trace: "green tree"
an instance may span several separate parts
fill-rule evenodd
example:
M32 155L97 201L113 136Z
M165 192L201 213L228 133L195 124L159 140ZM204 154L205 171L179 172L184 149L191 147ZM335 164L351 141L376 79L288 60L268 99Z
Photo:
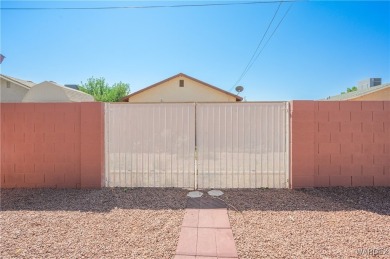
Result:
M111 86L107 83L103 77L97 78L92 77L88 79L86 83L81 82L81 85L79 86L79 90L89 94L93 96L96 101L107 102L119 102L124 97L130 93L130 88L129 84L123 83L122 82L116 83Z
M357 91L357 87L355 86L354 86L350 88L347 88L346 92L341 92L341 94L345 94L347 91L347 93L355 91Z

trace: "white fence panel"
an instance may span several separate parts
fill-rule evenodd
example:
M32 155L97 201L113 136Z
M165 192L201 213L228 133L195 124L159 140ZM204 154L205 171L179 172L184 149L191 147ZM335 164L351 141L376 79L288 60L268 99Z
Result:
M195 104L191 103L122 104L106 103L106 163L105 186L112 187L170 187L195 188L195 166L194 162L195 142Z
M198 163L197 188L259 188L263 187L276 188L288 188L289 162L289 107L287 102L251 103L198 103L196 107L196 140Z

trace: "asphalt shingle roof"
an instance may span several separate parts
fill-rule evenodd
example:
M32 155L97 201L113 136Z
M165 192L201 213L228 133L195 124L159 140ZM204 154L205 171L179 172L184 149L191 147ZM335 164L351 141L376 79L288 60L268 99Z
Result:
M36 84L37 83L31 82L33 81L24 80L16 78L2 74L0 74L0 76L7 80L11 81L12 83L12 81L22 85L28 88L30 88Z
M333 96L323 99L321 100L329 100L333 101L342 100L347 100L355 98L371 93L390 87L390 84L384 84L380 85L372 87L365 89L359 89L356 91L351 92Z

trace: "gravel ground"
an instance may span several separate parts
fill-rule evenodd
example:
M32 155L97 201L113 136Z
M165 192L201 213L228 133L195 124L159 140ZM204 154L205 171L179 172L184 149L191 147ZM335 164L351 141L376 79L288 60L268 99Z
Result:
M390 258L390 188L322 188L318 189L289 190L285 189L226 190L222 197L230 206L228 213L238 252L240 258L367 258L376 253L377 257ZM377 250L360 250L358 249L379 249Z
M175 252L184 213L187 191L178 189L129 189L123 188L111 189L107 188L98 190L15 189L11 190L1 190L1 204L0 223L1 229L0 249L2 258L171 258ZM221 197L229 206L229 217L240 258L364 258L371 257L368 253L377 253L377 257L390 258L390 188L322 188L318 189L289 190L281 189L224 190L225 194Z
M97 190L20 189L8 190L1 190L1 211L0 215L1 233L0 246L1 258L170 258L174 255L178 240L185 207L187 191L178 189L127 189L123 188L107 189Z

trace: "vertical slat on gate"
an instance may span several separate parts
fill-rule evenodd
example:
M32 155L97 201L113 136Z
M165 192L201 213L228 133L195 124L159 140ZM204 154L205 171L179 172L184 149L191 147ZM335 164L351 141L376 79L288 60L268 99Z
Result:
M113 187L117 186L138 187L173 187L194 188L194 151L195 131L194 127L195 121L195 104L173 104L163 103L161 104L106 104L106 114L106 166L105 185Z
M213 129L212 133L212 137L213 149L212 147L213 152L211 154L212 158L213 157L212 161L213 167L212 172L213 176L213 180L212 187L216 186L217 173L216 170L215 166L216 162L215 160L216 148L215 140L216 136L216 130L215 123L216 125L215 116L215 112L213 108L212 113L212 125Z
M234 118L233 106L231 106L230 117L230 124L232 125L227 127L231 128L231 135L229 136L231 143L231 156L230 162L231 160L231 166L230 170L231 172L229 178L230 188L234 188L234 180L235 180L233 176L234 176L234 164L235 166L234 159L235 159L234 154L234 144L235 146L234 137L234 122L233 118Z
M187 112L187 136L190 136L190 111L188 107ZM184 156L184 161L185 163L186 159L187 157L187 160L190 155L190 145L188 145L187 148L187 156ZM190 172L190 163L191 162L187 161L187 172ZM189 186L190 184L190 177L188 177L188 180L186 185L182 185L185 186ZM196 138L195 134L194 137L195 138ZM195 143L195 140L194 141Z
M171 143L171 170L172 178L171 176L172 182L172 186L175 187L177 186L177 177L175 163L176 165L176 158L177 152L175 143L174 139L173 141L175 135L176 137L178 133L177 130L177 111L173 111L172 109L172 125L176 125L173 130L172 132Z
M111 180L114 185L115 183L116 177L117 163L118 165L117 158L117 145L116 141L112 141L111 143L112 145L112 150L115 152L112 155L114 163L113 164L113 178ZM116 128L112 128L111 132L117 135ZM116 120L116 116L111 116L112 120L114 121Z
M280 112L282 111L279 106L277 107L276 108L275 116L276 118L276 126L275 124L276 131L275 146L275 170L277 172L275 175L275 187L273 188L280 188L280 181L279 177L280 173L280 150L279 143L281 138L282 140L283 136L284 135L281 135L279 131L280 123Z
M275 185L275 173L274 175L275 169L275 120L275 107L273 106L271 106L271 115L272 123L270 124L271 140L271 151L268 153L270 153L271 161L272 166L270 171L268 173L268 178L269 176L272 180L271 181L270 187L274 187ZM271 171L272 173L272 174L270 173Z
M279 188L286 187L284 181L289 169L286 165L287 157L286 137L288 132L285 116L286 103L281 102L273 103L198 103L197 108L197 123L196 127L198 140L199 188L255 188L262 187Z
M284 167L286 172L285 175L286 176L285 183L285 187L289 188L290 186L290 178L291 180L290 173L291 173L290 170L290 104L287 102L286 101L285 120L286 128L288 129L285 133L285 146L286 150L285 161L285 167Z
M133 185L133 187L138 187L139 179L138 174L139 176L139 153L137 145L139 140L139 126L141 122L139 119L139 116L138 107L134 107L135 109L133 112L133 118L135 118L135 122L137 123L134 123L135 134L136 138L132 140L133 147L134 153L134 170L133 172L135 177Z
M158 182L158 186L156 187L162 187L162 165L161 161L162 157L161 158L161 153L162 147L161 149L162 142L161 133L160 136L157 146L158 144L158 168L158 178L157 176ZM159 113L158 120L158 132L162 132L162 126L163 120L161 120L162 116L161 106L159 106L158 109Z
M234 119L233 121L237 122L233 124L236 126L234 128L236 129L233 135L233 140L235 136L235 138L233 152L233 159L235 159L236 163L233 163L237 166L236 167L235 169L233 165L234 172L233 170L232 174L233 172L233 187L235 188L239 188L239 169L240 165L239 152L239 120L238 116L239 112L238 106L235 107Z
M288 103L225 103L223 104L198 104L197 121L199 172L199 188L206 188L214 187L218 188L235 187L247 188L254 187L287 187L289 166L288 151L288 119ZM106 104L106 153L106 174L105 179L107 186L142 186L181 187L193 188L194 184L195 116L195 104Z
M131 157L130 148L128 143L129 141L129 137L131 133L130 132L129 133L130 129L128 129L125 134L124 138L125 154L125 182L124 186L129 186L129 180L130 182L129 176L127 172L129 167L130 167L131 163L131 161L129 165L129 159L131 159ZM124 114L124 120L128 120L129 116L129 114L128 110L125 109Z
M268 109L269 111L268 106L266 106L265 113L266 118L263 122L265 126L265 133L266 133L265 137L266 147L265 152L266 160L265 158L266 164L265 176L262 176L266 179L266 183L265 187L269 187L269 179L268 175L269 169L269 159L268 155L269 149L269 128L268 121L269 123L269 118L268 113L269 115Z
M114 183L118 186L121 187L121 152L121 141L117 141L117 145L118 163L118 169L116 173L117 176L116 181L117 179L117 183ZM122 139L121 130L121 124L122 120L120 119L119 118L117 122L119 126L118 129L118 133L119 139ZM122 109L120 109L120 112L122 116Z
M263 186L262 183L262 170L263 166L262 147L263 143L261 137L263 133L261 119L260 121L259 117L261 118L262 111L262 107L257 107L258 109L258 113L256 114L256 118L258 127L257 129L259 133L258 134L258 139L256 143L258 143L259 160L260 164L257 168L256 166L256 173L259 169L260 173L260 174L258 178L257 185L258 188Z
M105 153L105 168L104 183L102 183L102 186L106 187L109 186L108 181L108 173L110 170L109 165L110 167L110 163L109 161L110 159L109 154L110 156L109 141L109 105L106 103L105 102L104 109L104 114L105 114L104 118L105 128L104 133Z

